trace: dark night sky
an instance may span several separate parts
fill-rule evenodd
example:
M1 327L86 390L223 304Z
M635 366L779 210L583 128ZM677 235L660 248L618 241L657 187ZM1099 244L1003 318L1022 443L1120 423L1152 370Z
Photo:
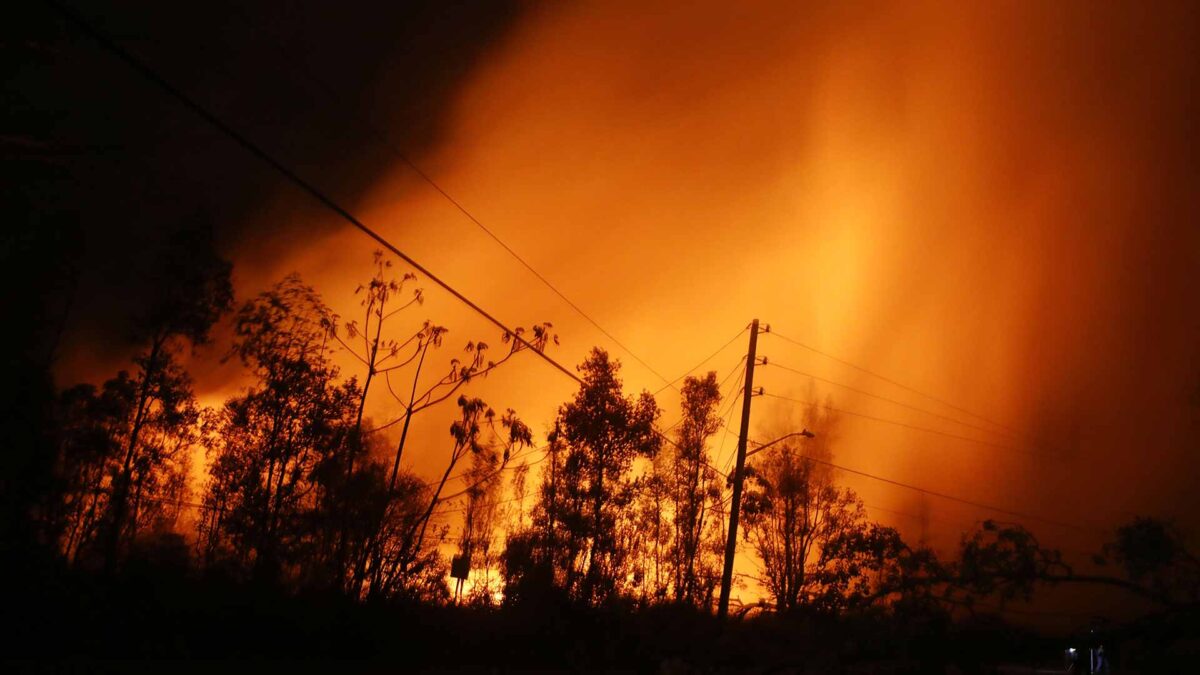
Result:
M517 16L512 3L405 2L401 3L208 3L190 8L171 3L69 3L97 27L217 113L235 118L239 129L303 172L319 171L323 187L336 198L352 204L395 157L360 150L377 142L358 120L388 119L388 137L416 158L438 141L443 112L458 82ZM278 176L94 43L49 7L34 3L5 23L2 36L5 122L0 137L7 186L17 203L34 195L31 210L39 219L58 212L80 229L70 236L82 275L71 319L108 338L120 338L109 330L137 306L140 266L168 223L197 217L213 222L221 249L241 251L252 264L254 247L290 237L294 230L283 218L244 226L279 186Z

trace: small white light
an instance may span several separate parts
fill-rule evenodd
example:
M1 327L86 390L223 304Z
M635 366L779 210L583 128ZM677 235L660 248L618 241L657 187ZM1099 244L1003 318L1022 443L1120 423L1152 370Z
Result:
M1068 652L1071 653L1075 653L1076 651L1076 649L1072 647L1070 648L1068 648Z

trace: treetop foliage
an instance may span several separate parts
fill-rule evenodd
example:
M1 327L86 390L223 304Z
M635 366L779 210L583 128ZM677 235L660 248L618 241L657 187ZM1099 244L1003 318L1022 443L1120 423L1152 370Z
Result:
M254 380L217 409L200 409L178 353L182 344L207 341L213 324L232 304L228 264L209 253L163 257L178 272L162 289L161 303L141 319L135 331L147 338L126 369L101 384L66 387L50 401L52 473L34 506L22 512L45 545L68 569L116 571L147 555L231 579L297 591L332 592L351 601L407 600L439 604L452 598L446 575L451 554L464 561L470 578L454 595L476 605L614 607L678 606L706 614L713 608L728 520L728 484L713 466L713 441L723 425L716 372L685 378L680 389L680 417L669 437L658 429L662 410L650 392L625 393L618 359L595 347L578 367L580 388L558 407L542 448L533 429L511 408L491 405L468 387L528 348L542 351L559 342L549 322L499 335L500 355L486 340L467 340L458 354L443 355L450 332L430 319L410 316L425 300L414 274L396 275L386 257L375 255L371 278L355 290L364 316L349 321L335 315L316 290L294 274L242 303L232 317L233 337L226 358L237 358ZM1141 517L1123 526L1095 560L1115 568L1114 575L1081 575L1021 525L987 521L965 536L947 560L868 518L863 501L830 472L839 421L829 406L812 406L801 421L816 437L782 442L754 456L747 467L743 539L758 568L740 577L760 584L770 596L758 606L789 616L842 616L901 611L933 616L1031 597L1038 584L1095 583L1124 588L1164 607L1177 608L1200 602L1200 563L1171 524ZM412 449L443 464L440 476L428 482L400 465L411 424L421 413L443 404L455 412L441 441ZM400 416L376 425L364 415L373 394L400 403ZM202 452L207 460L203 485L191 485L192 458ZM348 377L333 362L340 349L356 358ZM179 244L200 246L197 233L186 233Z

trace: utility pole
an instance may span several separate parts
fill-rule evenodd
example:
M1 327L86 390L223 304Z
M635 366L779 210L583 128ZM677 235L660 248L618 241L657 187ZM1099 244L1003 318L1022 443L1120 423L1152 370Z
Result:
M740 502L742 494L744 467L747 448L748 429L753 391L753 378L756 361L757 336L759 332L759 321L755 318L751 324L749 348L746 369L740 432L738 440L736 462L733 477L733 488L730 510L728 532L718 609L718 620L724 620L728 613L739 517Z

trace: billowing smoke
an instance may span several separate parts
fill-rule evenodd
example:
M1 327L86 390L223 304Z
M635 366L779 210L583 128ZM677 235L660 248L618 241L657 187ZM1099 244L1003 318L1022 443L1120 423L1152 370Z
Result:
M1197 448L1197 386L1200 375L1200 297L1193 288L1200 265L1195 121L1197 33L1194 8L1142 10L1081 4L928 6L890 3L869 6L696 3L649 11L635 3L599 2L548 9L527 16L464 89L432 167L445 186L579 304L669 378L687 368L755 316L782 333L977 414L976 418L768 336L760 342L770 361L929 410L935 417L817 381L816 397L842 409L988 442L975 443L846 414L837 459L849 466L972 499L1091 528L1105 528L1136 511L1186 517L1197 492L1188 454ZM400 167L362 205L377 222L409 222L396 237L508 316L558 317L568 359L605 340L435 197L395 198ZM850 477L869 502L893 510L969 522L994 515ZM757 377L768 393L808 399L806 378L768 365ZM1103 536L1029 522L1048 541L1090 550ZM767 396L754 402L763 429L795 403ZM657 389L662 382L625 356L630 384ZM673 419L673 398L664 394L665 419Z
M1045 541L1073 552L1093 550L1113 524L1135 512L1174 516L1195 527L1200 397L1200 207L1196 132L1200 31L1196 8L1085 3L690 3L670 8L607 0L533 8L475 65L441 120L443 132L420 161L427 172L568 296L668 379L684 371L756 317L781 334L941 399L925 398L768 334L759 343L770 363L756 375L768 395L754 400L755 434L764 436L794 417L795 399L826 401L843 411L834 462L907 483L1080 526L1080 530L1026 521ZM570 365L597 343L620 355L629 388L659 389L664 383L593 329L393 156L391 169L362 178L353 207L363 219L502 318L516 324L553 320L565 344L553 354ZM298 268L346 314L355 310L351 291L367 272L371 243L283 187L247 225L247 233L283 212L294 236L232 249L235 261L272 261L242 273L240 292L253 293L279 271ZM997 514L846 475L880 519L945 548L972 522ZM572 384L533 358L484 382L479 392L543 428ZM453 328L452 348L495 331L442 293L431 292L424 312ZM744 351L744 338L710 364L724 375ZM444 436L444 420L430 418L418 433L433 448ZM670 390L659 397L667 424L678 416ZM344 152L379 160L380 148L365 143ZM385 418L398 407L381 396L372 413ZM822 380L830 380L911 406L868 397Z

